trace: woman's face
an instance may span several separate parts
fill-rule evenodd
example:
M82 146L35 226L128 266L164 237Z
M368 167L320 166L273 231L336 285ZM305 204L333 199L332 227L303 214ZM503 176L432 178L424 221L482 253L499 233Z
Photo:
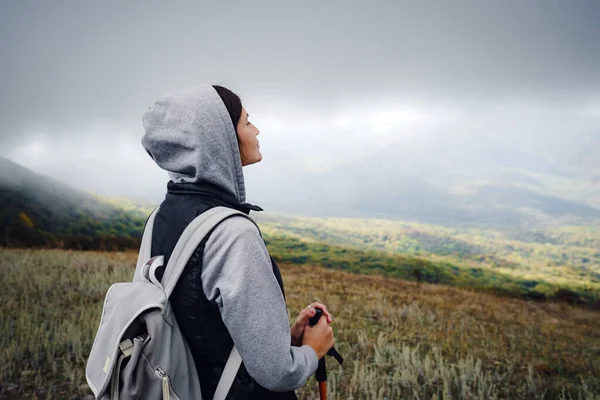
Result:
M243 106L242 109L242 113L237 125L236 131L239 143L242 166L244 166L256 163L262 160L262 154L260 153L260 149L258 139L259 129L248 121L248 114Z

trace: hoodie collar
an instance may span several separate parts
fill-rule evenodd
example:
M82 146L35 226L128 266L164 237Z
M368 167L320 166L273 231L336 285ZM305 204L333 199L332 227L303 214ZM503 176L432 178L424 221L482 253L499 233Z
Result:
M167 185L167 191L169 194L182 195L200 195L214 198L223 201L228 206L243 212L247 214L251 211L259 212L264 210L260 207L249 203L241 203L233 194L221 187L208 182L203 181L190 183L176 183L170 180Z

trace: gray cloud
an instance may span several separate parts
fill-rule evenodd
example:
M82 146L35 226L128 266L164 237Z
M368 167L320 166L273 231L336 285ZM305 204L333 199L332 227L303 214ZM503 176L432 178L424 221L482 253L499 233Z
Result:
M312 104L335 104L356 96L438 97L483 97L518 96L562 100L584 100L600 91L600 52L597 45L600 38L600 4L592 0L568 2L527 1L523 2L392 2L388 3L311 2L288 7L276 2L253 5L209 6L193 3L175 5L156 2L3 2L0 20L3 71L0 81L2 89L2 140L37 123L49 125L58 130L65 126L78 126L94 119L105 119L134 127L138 126L138 116L148 102L165 91L201 81L226 83L242 92L246 97L269 97Z
M585 131L597 130L600 105L600 2L583 0L568 2L526 1L486 2L466 1L440 2L308 2L292 5L275 2L203 5L196 2L169 4L158 2L2 2L0 16L0 51L3 57L0 78L0 154L89 190L99 184L101 192L145 195L157 189L158 183L132 194L125 182L139 177L161 183L165 176L147 161L139 142L142 112L159 95L198 82L222 83L239 92L265 137L260 141L272 160L249 170L249 181L260 183L259 172L271 169L299 174L308 167L325 168L328 154L337 151L339 164L346 157L360 157L363 150L372 155L382 147L411 137L456 137L479 126L479 135L499 131L517 136L534 130L533 142L553 126L585 125ZM537 117L499 129L504 116L518 121L520 109L538 113ZM541 121L560 115L560 123L550 124ZM113 163L99 162L110 155Z

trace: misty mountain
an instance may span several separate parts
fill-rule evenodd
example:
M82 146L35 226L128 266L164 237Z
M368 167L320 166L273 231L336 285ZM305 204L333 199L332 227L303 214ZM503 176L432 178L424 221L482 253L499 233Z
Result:
M592 134L551 137L541 143L526 136L501 137L494 140L471 135L453 136L451 141L439 136L433 140L419 139L397 144L363 158L355 159L329 169L304 173L299 180L287 180L283 177L270 176L276 188L263 204L269 211L316 216L375 217L453 225L469 225L499 227L538 226L565 224L599 224L600 218L600 136Z
M147 215L140 211L126 210L122 207L85 193L47 176L40 175L11 161L0 158L0 241L0 245L55 245L68 237L90 238L102 236L137 239Z
M569 224L600 225L600 135L583 130L570 135L549 133L542 142L533 134L508 135L438 134L435 138L430 135L397 142L377 152L346 160L325 168L303 169L297 165L295 171L287 172L275 168L262 170L259 195L250 196L248 200L259 204L269 211L296 215L393 219L456 226L472 226L502 228L529 228ZM53 223L47 226L68 226L73 219L89 218L90 222L78 228L76 232L114 231L109 222L127 210L135 211L124 220L129 229L119 225L117 231L132 236L138 220L145 218L153 205L146 202L109 202L83 193L51 178L38 175L7 160L0 160L0 183L4 190L1 198L4 218L16 218L21 202L35 205L35 220L44 221L51 214ZM250 179L247 187L251 194L256 186Z

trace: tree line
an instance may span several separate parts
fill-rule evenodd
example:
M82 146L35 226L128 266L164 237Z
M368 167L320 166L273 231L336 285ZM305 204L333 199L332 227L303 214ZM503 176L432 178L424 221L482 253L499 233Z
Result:
M27 213L23 211L11 214L9 219L5 213L1 219L0 240L0 246L9 247L40 248L54 248L82 250L121 251L131 249L139 249L144 222L142 219L136 220L129 218L112 218L104 220L97 220L91 217L79 218L73 218L68 221L54 222L45 220L43 225L38 218L33 218Z

